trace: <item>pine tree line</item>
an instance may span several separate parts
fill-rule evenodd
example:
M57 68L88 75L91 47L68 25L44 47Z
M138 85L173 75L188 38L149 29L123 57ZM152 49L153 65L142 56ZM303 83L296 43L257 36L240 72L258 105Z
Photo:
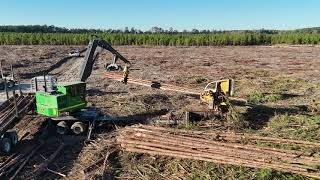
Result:
M263 45L286 44L320 44L320 34L300 33L289 33L270 34L266 33L220 33L200 34L202 33L194 34L187 33L171 34L147 34L113 33L95 33L93 34L115 45L134 45L157 46L221 46L244 45L242 46L251 45ZM28 33L4 32L0 32L0 44L3 45L87 45L92 38L93 33Z

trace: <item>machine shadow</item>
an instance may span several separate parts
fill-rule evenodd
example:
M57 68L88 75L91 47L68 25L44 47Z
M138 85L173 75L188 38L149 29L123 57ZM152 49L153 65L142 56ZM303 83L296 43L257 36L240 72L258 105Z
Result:
M64 58L63 58L56 63L52 65L47 69L36 72L31 72L33 73L28 72L24 73L20 73L19 76L24 79L29 79L34 77L46 75L47 74L51 71L62 66L65 63L73 57L66 57Z
M299 94L284 93L262 93L265 95L275 95L279 96L279 99L282 100L287 100L292 98L304 96Z
M63 150L57 158L48 167L49 169L66 174L70 173L74 166L74 162L78 159L82 149L86 146L86 142L87 135L57 135L54 128L48 128L47 133L43 133L47 127L47 121L45 121L41 124L41 128L35 137L38 139L44 138L44 134L48 137L45 141L45 148L40 149L37 156L33 158L33 162L42 162L54 152L62 141L65 145ZM112 121L105 122L98 124L94 131L92 135L93 141L97 135L108 132L108 133L112 132L116 130L115 126L121 127L129 125L139 124L143 124L147 123L150 118L156 117L168 113L168 110L164 109L149 112L116 118L116 120ZM116 151L109 156L109 163L111 167L105 175L105 177L96 177L99 178L114 179L117 175L116 169L121 168L121 164L119 160L119 151ZM47 171L40 177L47 179L53 179L62 178L59 176L51 173ZM21 143L28 145L28 141L26 140Z
M99 89L89 89L87 90L86 91L88 96L101 96L109 94L109 95L113 95L126 94L129 92L125 91L118 91L114 92L108 91L102 91Z
M261 129L266 126L269 121L276 115L282 115L286 114L288 115L303 114L307 115L308 106L304 105L300 105L291 107L271 107L263 105L254 105L243 114L245 119L246 120L247 120L249 124L249 128L256 130Z
M115 126L121 127L128 126L136 124L144 124L149 123L149 120L155 117L156 117L167 114L170 111L167 109L159 109L161 110L156 110L143 113L126 116L120 117L118 117L115 119L105 123L102 123L96 127L95 132L96 134L103 133L107 131L112 131L116 130Z

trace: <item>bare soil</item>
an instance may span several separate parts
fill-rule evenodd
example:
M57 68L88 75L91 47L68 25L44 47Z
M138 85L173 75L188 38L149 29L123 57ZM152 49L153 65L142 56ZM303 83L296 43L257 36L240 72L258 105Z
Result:
M276 75L283 74L318 81L319 77L319 65L320 47L314 46L274 46L224 47L134 47L123 46L115 48L134 64L132 74L136 77L166 81L173 81L182 76L203 76L215 79L229 77L238 78L247 77L247 73L253 70L267 71L268 73ZM69 52L76 49L82 49L85 47L69 46L1 46L0 51L2 55L0 59L14 64L15 70L20 77L26 79L34 73L47 69L51 65L57 62ZM110 59L111 55L104 52L98 63L100 64Z

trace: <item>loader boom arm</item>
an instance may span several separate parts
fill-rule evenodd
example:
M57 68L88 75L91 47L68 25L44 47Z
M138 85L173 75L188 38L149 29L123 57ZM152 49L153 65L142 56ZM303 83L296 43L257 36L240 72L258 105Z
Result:
M122 61L128 64L130 64L130 62L125 58L117 51L107 42L103 40L99 39L95 39L90 41L85 55L84 61L81 68L80 73L80 78L79 76L80 81L85 82L90 75L91 75L93 66L94 63L97 58L98 54L95 54L96 48L99 47L100 47L109 51L113 54L113 63L115 64L119 57Z

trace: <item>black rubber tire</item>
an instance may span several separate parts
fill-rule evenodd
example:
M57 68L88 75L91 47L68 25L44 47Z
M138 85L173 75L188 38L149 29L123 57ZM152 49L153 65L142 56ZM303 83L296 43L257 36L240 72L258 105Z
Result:
M57 124L56 131L57 133L61 135L63 135L67 134L69 130L69 126L67 122L63 121L61 121Z
M11 80L6 84L8 84L8 88L13 88L15 84L15 82Z
M0 82L0 90L5 90L4 82Z
M85 131L86 133L87 128L87 124L86 124L82 122L76 122L71 126L71 130L74 134L79 135L84 133Z
M11 144L14 146L18 143L18 135L16 131L9 131L11 132L6 132L3 137L6 138L10 139Z
M1 151L5 154L10 154L12 150L12 146L11 142L9 138L2 138L0 141L0 145Z

